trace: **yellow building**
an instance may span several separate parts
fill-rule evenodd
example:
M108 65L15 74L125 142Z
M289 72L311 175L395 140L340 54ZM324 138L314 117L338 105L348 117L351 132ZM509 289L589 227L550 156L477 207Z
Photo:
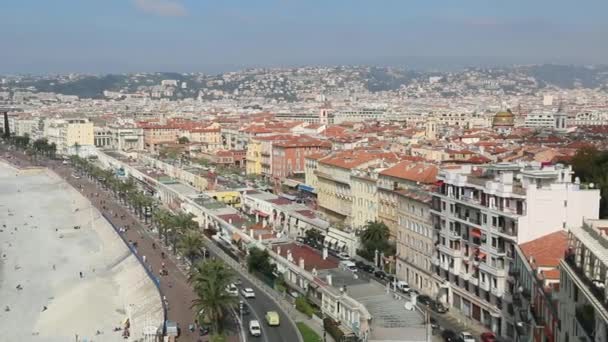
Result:
M262 150L261 141L252 138L247 145L246 160L246 175L260 175L262 171L262 155L261 157Z
M358 229L363 227L368 222L372 222L378 220L378 208L377 185L378 173L381 169L371 168L357 168L352 171L351 176L351 190L353 197L352 222L352 226Z
M227 205L237 208L241 208L241 197L239 191L218 191L216 192L206 192L205 194L214 199Z
M57 147L57 152L64 154L74 154L78 153L88 155L94 148L94 124L86 119L52 119L45 122L44 134L50 143L55 143Z

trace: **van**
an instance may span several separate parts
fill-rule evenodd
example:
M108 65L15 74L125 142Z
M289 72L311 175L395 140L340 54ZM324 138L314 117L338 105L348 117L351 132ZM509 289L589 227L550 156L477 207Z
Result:
M266 321L269 326L278 326L280 325L280 321L278 313L275 311L270 311L266 313L265 317Z
M357 272L357 268L355 263L353 261L347 260L343 260L341 261L340 262L339 267L344 270L350 271L354 273Z
M410 288L408 283L404 281L397 281L396 284L396 288L400 291L404 293L409 293L411 289Z

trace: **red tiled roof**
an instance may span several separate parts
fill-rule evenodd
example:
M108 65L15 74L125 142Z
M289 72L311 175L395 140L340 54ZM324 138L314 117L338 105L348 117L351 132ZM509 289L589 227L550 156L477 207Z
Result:
M280 255L286 258L287 256L287 250L291 251L294 265L298 265L300 257L304 259L305 267L304 267L307 271L311 271L315 267L317 270L338 268L338 260L329 255L327 259L323 260L322 255L308 246L291 243L287 244L279 245L281 249ZM273 246L272 249L276 254L278 246Z
M430 164L414 162L407 160L398 163L395 165L381 172L380 175L388 176L408 180L414 182L429 184L435 183L438 170L437 166Z
M530 266L537 267L557 267L564 254L564 252L567 248L568 244L567 232L560 230L520 245L520 248L529 261L531 256L534 263Z

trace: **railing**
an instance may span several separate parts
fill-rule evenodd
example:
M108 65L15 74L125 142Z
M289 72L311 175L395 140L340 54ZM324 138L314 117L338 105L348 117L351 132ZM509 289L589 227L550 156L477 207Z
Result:
M574 255L570 254L565 257L564 261L567 265L570 270L575 274L579 281L583 283L582 292L587 292L591 295L589 301L598 307L604 309L605 316L608 316L608 305L606 302L606 298L605 293L603 289L598 289L592 281L587 277L582 269L576 266L575 259Z
M132 255L136 258L143 268L148 276L153 282L158 291L160 298L161 303L163 310L163 320L161 330L162 328L162 334L165 335L165 325L167 318L167 307L165 301L163 300L164 296L162 289L160 287L160 279L154 275L150 269L146 265L146 264L141 257L137 252L134 246L128 242L111 220L105 213L101 213L106 220L112 227L116 233L130 250Z

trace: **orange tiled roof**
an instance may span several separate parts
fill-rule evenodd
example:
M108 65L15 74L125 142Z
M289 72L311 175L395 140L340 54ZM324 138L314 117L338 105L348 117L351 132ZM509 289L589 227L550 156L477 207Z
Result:
M426 184L430 184L435 183L438 170L437 166L432 164L422 163L405 160L381 172L380 175L388 176Z
M567 233L560 230L520 245L520 248L528 260L532 257L534 262L531 266L535 267L557 267L564 254L564 252L567 248L568 242Z

